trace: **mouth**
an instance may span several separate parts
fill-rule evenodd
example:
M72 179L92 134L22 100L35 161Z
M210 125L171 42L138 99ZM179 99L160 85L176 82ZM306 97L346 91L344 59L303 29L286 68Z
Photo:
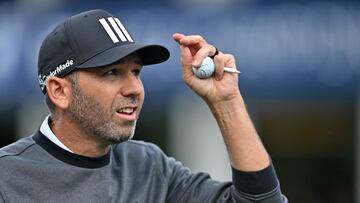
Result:
M126 114L130 115L135 112L137 107L125 107L123 108L122 108L118 110L117 109L117 113Z
M127 107L123 107L117 110L116 111L117 115L121 118L127 120L136 120L137 115L136 114L137 106L125 106Z

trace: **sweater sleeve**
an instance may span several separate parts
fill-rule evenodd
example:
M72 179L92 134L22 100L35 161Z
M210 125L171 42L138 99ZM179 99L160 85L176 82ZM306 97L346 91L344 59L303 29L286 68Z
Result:
M5 203L5 197L3 195L1 190L0 191L0 203ZM0 188L1 189L1 186Z
M241 191L250 194L254 194L254 195L267 192L277 187L278 184L274 169L272 164L271 163L268 167L262 170L253 172L243 172L238 170L234 168L232 168L232 178L234 186L238 191Z
M149 155L157 164L159 172L168 184L167 202L229 202L248 203L252 202L271 203L287 203L286 197L282 195L276 175L272 165L260 171L254 172L242 172L235 169L232 170L233 176L233 182L221 182L214 180L206 173L194 173L173 158L166 156L156 145L149 145Z

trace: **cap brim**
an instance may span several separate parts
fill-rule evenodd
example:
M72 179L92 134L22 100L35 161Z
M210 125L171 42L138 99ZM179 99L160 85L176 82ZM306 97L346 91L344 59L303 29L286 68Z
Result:
M152 45L132 44L123 45L114 47L103 52L91 58L83 63L78 65L77 68L81 68L98 67L108 65L114 63L127 56L133 53L137 52L139 56L142 61L143 65L149 65L161 63L165 61L169 58L170 54L167 48L160 45Z

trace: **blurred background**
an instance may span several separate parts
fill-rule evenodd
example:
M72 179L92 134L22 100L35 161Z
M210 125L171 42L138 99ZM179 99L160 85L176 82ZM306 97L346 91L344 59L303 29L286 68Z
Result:
M168 154L175 157L193 170L209 172L216 180L231 180L230 167L218 128L207 107L181 80L179 49L170 36L175 32L190 34L199 34L218 47L221 51L234 54L241 72L239 84L250 114L259 133L273 160L280 180L283 193L294 203L341 203L360 202L360 156L360 92L359 85L360 63L360 3L356 1L264 0L126 0L119 1L20 0L1 0L0 8L0 147L35 132L48 112L37 82L37 54L44 36L66 17L88 9L102 8L118 16L137 42L163 44L171 50L171 57L167 62L145 68L141 75L146 93L145 105L138 126L135 138L156 143Z

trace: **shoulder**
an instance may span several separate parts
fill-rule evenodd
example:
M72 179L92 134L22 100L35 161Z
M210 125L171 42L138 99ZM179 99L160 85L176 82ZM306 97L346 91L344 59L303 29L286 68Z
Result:
M143 165L152 166L160 170L162 174L166 173L174 167L175 165L181 163L177 161L172 157L168 156L155 144L147 142L141 141L131 140L126 142L119 144L113 149L114 153L114 157L119 160L126 160L127 163L131 163L137 166L145 166Z
M169 157L155 144L142 141L131 140L126 142L118 144L113 147L113 163L118 164L124 166L130 167L133 172L138 172L135 174L155 174L161 179L167 182L168 177L170 177L172 173L172 168L176 161L173 157Z
M155 144L143 141L134 140L130 140L125 142L117 144L113 146L113 150L116 154L120 153L122 154L126 154L127 156L131 156L133 155L137 157L140 157L165 156L162 150L156 145Z
M32 138L32 136L28 136L28 137L20 139L17 141L0 149L0 160L1 160L7 157L12 157L21 155L23 153L30 148L35 145L35 141Z
M158 146L152 143L142 141L130 140L113 146L113 158L116 163L126 163L130 165L139 166L153 166L157 168L164 168L169 163L173 161L173 159L168 157Z

